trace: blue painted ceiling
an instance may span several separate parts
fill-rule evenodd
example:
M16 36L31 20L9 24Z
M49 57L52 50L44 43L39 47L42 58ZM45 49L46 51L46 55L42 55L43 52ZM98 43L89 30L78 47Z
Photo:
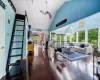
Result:
M56 14L56 15L51 25L50 30L51 31L62 27L72 23L81 19L85 18L98 12L100 12L100 0L73 0L68 2L67 2L60 8ZM56 27L56 24L65 19L66 19L67 19L67 22L64 24L58 27Z

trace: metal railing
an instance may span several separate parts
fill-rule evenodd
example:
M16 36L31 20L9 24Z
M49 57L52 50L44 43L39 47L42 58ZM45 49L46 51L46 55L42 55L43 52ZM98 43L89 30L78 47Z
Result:
M10 0L8 0L9 3L14 11L16 12L16 9L12 1Z

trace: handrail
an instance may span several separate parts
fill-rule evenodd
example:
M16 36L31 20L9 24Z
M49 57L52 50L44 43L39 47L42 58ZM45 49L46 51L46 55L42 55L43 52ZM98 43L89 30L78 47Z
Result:
M10 57L11 51L12 41L14 37L13 36L15 28L16 16L15 17L14 23L11 36L9 49L7 61L6 68L6 73L8 73L9 66L8 66L10 61Z
M28 38L29 40L30 32L31 25L29 25L29 21L27 13L27 11L25 11L25 15L27 20L28 25L27 25L29 29L27 30L29 30L28 33Z
M24 20L24 24L23 33L22 42L23 40L22 44L21 57L21 69L22 71L22 67L23 63L22 65L23 58L24 46L25 33L26 26L25 22L25 18Z
M3 1L0 0L0 4L5 10L5 3L4 5Z
M16 9L12 1L10 0L8 0L9 3L15 12L16 12Z
M27 16L27 11L25 11L25 15L27 19L28 23L29 23L28 14Z

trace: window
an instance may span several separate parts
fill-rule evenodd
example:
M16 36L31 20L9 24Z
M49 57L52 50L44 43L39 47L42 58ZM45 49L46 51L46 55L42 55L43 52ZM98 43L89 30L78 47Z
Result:
M85 31L79 31L78 38L79 42L85 42Z
M39 36L33 36L33 37L34 44L38 44L37 43Z
M98 28L94 28L96 29L89 29L88 32L88 42L97 46L98 46Z
M61 41L64 41L64 34L62 34L61 37Z
M38 40L38 36L34 36L33 39L35 41L37 41Z
M55 33L51 33L51 41L53 41L55 37Z
M70 38L71 34L67 34L67 42L70 42Z
M72 33L72 42L76 42L76 33L75 31L73 35Z
M60 41L60 36L61 35L57 34L57 41Z

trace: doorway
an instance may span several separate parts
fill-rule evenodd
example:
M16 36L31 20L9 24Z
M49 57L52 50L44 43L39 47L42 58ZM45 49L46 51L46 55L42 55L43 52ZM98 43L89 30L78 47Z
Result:
M4 24L5 20L5 15L4 10L0 5L0 80L5 74L5 22Z

